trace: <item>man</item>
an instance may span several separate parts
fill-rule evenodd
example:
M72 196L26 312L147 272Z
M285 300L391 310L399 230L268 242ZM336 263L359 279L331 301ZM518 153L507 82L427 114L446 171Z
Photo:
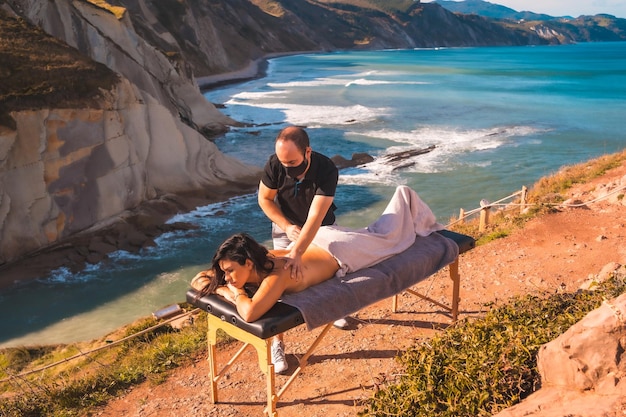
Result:
M302 279L302 255L312 241L321 226L335 224L335 206L333 202L338 180L338 170L333 161L321 154L312 150L308 135L304 129L296 126L290 126L283 129L278 135L275 141L275 152L267 162L259 185L258 202L265 215L272 221L272 236L274 249L288 249L286 268L291 268L292 279ZM272 344L272 360L277 374L287 371L287 364L284 353L282 334L276 336ZM346 319L335 321L335 327L343 328L347 326Z

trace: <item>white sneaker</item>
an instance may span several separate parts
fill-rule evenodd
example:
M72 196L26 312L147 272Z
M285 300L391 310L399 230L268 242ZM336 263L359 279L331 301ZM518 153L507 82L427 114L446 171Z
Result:
M281 341L273 340L271 347L271 359L274 366L274 372L277 374L281 374L288 370L288 366L284 351L284 343Z
M344 318L342 318L337 320L333 323L334 327L335 327L339 329L346 329L349 325L348 321Z

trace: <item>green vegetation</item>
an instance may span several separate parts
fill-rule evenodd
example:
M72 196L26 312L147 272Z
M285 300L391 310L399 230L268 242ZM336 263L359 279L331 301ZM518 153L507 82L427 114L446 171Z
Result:
M399 381L388 386L376 393L360 416L467 417L490 416L517 403L534 391L540 381L536 365L536 358L540 346L554 339L594 309L599 307L604 299L614 298L626 291L626 274L601 283L595 291L579 291L575 293L553 295L547 298L529 295L512 299L508 304L493 310L480 319L463 321L404 353L399 360L405 370Z
M187 326L178 331L167 325L159 327L153 318L142 320L124 330L118 337L123 342L106 349L107 341L100 341L90 344L27 348L8 348L0 351L0 397L0 415L8 417L27 416L82 416L85 410L105 403L131 386L147 381L154 384L162 383L171 369L188 364L199 355L206 355L206 313L199 313L193 326ZM95 352L77 357L77 352ZM59 364L46 370L46 364Z
M410 349L399 359L406 371L402 377L377 393L366 406L363 416L485 416L516 403L532 392L538 381L535 359L539 346L557 336L599 304L603 297L612 298L626 290L626 277L615 277L594 291L554 295L548 298L529 296L518 298L488 313L484 318L462 321L438 335ZM191 325L178 330L166 325L160 327L154 319L144 319L117 334L108 336L114 343L104 340L60 346L25 347L0 350L0 416L77 416L120 395L129 387L144 382L159 384L165 380L172 369L188 364L197 358L206 356L206 313L200 312ZM479 234L475 220L453 228L457 231L479 237L482 243L505 236L531 218L554 209L545 201L563 200L561 194L574 184L583 183L626 161L626 151L560 170L551 177L542 179L530 190L528 200L537 206L523 214L508 212L494 217L486 231ZM183 306L188 312L192 306Z

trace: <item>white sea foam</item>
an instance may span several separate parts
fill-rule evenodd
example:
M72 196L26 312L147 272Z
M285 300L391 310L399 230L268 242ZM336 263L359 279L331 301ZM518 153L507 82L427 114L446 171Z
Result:
M327 78L317 78L309 80L303 81L278 82L270 83L266 83L270 87L279 89L302 88L304 87L311 88L327 86L343 86L352 79L340 78L333 78L329 77Z
M353 80L346 83L345 86L348 87L354 85L361 85L365 86L378 85L426 85L431 83L426 82L410 81L395 81L381 80L367 79L362 78Z
M273 110L282 115L281 121L286 123L300 125L306 125L310 128L322 127L332 125L341 125L350 124L355 122L362 123L367 123L373 121L389 112L389 109L383 107L375 108L368 107L361 105L339 106L309 105L280 103L255 103L254 107L252 107L244 113L250 114L254 113L256 122L259 123L259 118L269 123L273 119L263 119L260 115L262 112L258 109ZM275 117L273 121L277 121Z
M37 280L40 283L53 285L62 284L81 284L93 280L98 274L101 269L101 263L91 264L87 263L80 273L75 273L66 267L60 267L52 271L47 275Z
M238 93L232 96L225 104L238 104L242 102L255 100L259 101L268 98L275 99L284 98L287 94L288 90L273 90L269 91L247 91Z
M303 80L284 82L271 82L267 83L268 87L275 88L280 91L259 93L255 96L248 93L244 95L236 95L243 99L258 98L274 96L279 96L285 91L297 88L313 88L333 86L343 86L348 87L352 85L387 85L391 84L404 85L415 85L430 84L429 82L402 80L391 80L385 79L385 77L406 75L406 73L399 71L364 71L366 72L356 73L348 77L344 76L332 77L324 77L307 80Z
M389 186L394 186L406 183L406 180L396 173L388 166L377 166L367 164L359 170L346 169L341 171L339 178L339 184L344 185L359 185L366 186L375 184Z
M191 211L174 215L174 216L167 221L168 224L179 222L192 222L196 219L209 217L213 220L223 218L227 220L228 216L221 216L221 212L226 212L229 208L239 211L245 210L257 204L257 198L255 193L232 197L225 201L213 203L198 207Z
M349 175L342 173L344 183L355 184L381 183L385 184L396 183L400 177L396 166L385 163L385 156L404 151L426 148L434 144L435 150L408 158L403 163L403 170L425 173L441 172L452 168L447 168L446 161L460 153L471 153L494 149L509 143L511 137L522 137L537 134L541 129L530 126L499 126L486 129L464 129L436 126L424 126L408 132L390 129L385 129L360 132L351 132L346 134L347 138L358 136L370 138L369 142L376 140L392 141L399 144L386 147L375 155L376 159L372 162L361 166L359 170Z
M49 274L42 282L53 284L59 284L71 282L76 280L76 277L70 269L66 267L60 267L50 272Z

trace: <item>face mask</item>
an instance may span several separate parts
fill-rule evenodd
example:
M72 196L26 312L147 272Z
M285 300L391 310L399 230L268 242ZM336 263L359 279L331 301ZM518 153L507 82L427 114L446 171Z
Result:
M305 158L301 164L297 166L291 167L285 167L287 175L292 178L295 179L299 176L304 173L307 168L308 164L308 162Z

